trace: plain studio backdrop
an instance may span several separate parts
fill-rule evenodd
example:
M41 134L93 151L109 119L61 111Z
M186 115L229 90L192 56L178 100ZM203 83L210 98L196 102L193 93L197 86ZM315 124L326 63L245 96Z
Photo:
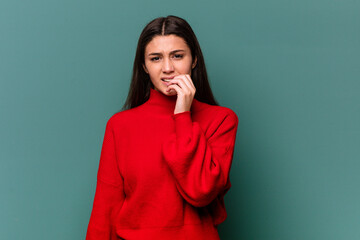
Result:
M84 239L92 207L96 183L96 176L106 121L121 108L127 96L138 37L145 24L158 16L176 15L186 19L194 29L203 51L212 88L219 103L234 110L239 115L239 126L231 174L232 187L225 198L229 218L218 228L222 240L351 240L360 239L360 6L360 2L353 0L288 0L198 1L134 1L36 0L30 1L0 0L0 239L73 240Z

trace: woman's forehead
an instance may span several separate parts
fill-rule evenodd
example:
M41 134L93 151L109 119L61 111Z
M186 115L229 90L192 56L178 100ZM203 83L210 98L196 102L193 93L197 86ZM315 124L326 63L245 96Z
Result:
M162 52L169 53L175 50L181 50L188 51L189 49L184 39L180 37L173 34L169 35L159 35L154 37L147 45L145 51L146 53L155 52Z

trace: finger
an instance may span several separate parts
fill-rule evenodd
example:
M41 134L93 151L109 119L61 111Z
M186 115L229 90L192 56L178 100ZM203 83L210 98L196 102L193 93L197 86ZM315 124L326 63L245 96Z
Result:
M169 83L171 84L167 86L177 85L178 86L186 93L190 92L192 90L190 90L188 85L186 84L182 78L181 78L174 79L176 78L172 79Z
M192 88L192 86L185 74L181 74L183 75L179 75L179 78L181 78L187 86L190 91Z
M170 92L171 88L172 89L178 94L176 95L181 95L183 91L182 90L178 85L174 84L173 85L169 85L167 91L168 92Z
M184 83L185 84L186 84L188 91L194 92L195 89L191 83L191 81L185 76L187 75L182 74L184 75L180 75L176 76L179 77L176 79L181 79Z
M189 74L187 74L185 75L191 84L194 89L195 89L195 86L191 77Z

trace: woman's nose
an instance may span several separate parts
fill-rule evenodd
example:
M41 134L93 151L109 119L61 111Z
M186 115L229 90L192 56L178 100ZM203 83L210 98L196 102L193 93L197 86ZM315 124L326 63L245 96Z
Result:
M164 58L163 64L162 67L162 71L165 72L170 72L174 70L173 64L172 63L170 59Z

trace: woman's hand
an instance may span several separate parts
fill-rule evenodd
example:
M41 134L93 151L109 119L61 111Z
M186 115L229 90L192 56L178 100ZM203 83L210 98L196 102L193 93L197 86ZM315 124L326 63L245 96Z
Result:
M171 80L170 79L169 84L167 87L167 92L171 91L171 89L173 89L172 91L176 91L177 95L177 99L174 114L183 112L188 111L190 111L193 99L195 95L196 90L191 78L190 75L186 74L182 74L175 77Z

